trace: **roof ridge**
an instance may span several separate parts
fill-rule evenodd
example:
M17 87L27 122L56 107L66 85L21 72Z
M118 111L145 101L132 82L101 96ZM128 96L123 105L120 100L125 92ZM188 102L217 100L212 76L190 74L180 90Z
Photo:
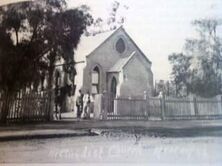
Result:
M127 32L122 26L122 28L123 30L126 35L130 40L136 47L139 52L140 52L143 57L144 55L144 57L148 63L152 64L152 63L144 53L136 43Z
M125 63L122 67L123 68L126 66L131 59L136 53L136 51L133 51L130 55Z
M113 30L113 32L107 37L97 46L87 55L85 56L88 57L90 55L102 45L115 34L118 30L122 28L123 30L123 27L121 26L117 28L118 29ZM112 31L107 31L104 33L108 32L107 33ZM101 32L101 34L102 34L102 33Z
M110 72L120 72L120 69L124 68L125 66L131 59L136 53L136 51L133 51L129 56L122 58L121 58L107 71Z

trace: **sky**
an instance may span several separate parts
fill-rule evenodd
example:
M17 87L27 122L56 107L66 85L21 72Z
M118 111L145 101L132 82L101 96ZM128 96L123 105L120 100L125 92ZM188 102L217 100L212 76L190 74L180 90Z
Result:
M168 55L174 52L182 52L185 39L195 37L194 29L191 24L192 20L203 18L215 18L220 20L222 24L222 0L136 0L117 0L121 5L119 12L119 15L127 17L124 26L124 27L129 34L145 54L152 63L152 70L154 74L154 79L158 80L162 79L166 80L170 79L171 67L168 61ZM94 18L100 17L105 18L107 17L111 8L111 5L114 0L68 0L69 7L76 7L82 4L86 4L91 8L91 12ZM3 4L15 1L15 0L0 0L0 5ZM222 37L222 26L219 26L219 30L218 34ZM127 6L128 10L123 6Z
M192 20L203 18L214 18L222 20L222 0L137 0L139 1L131 0L116 0L121 3L122 8L120 7L119 15L123 15L126 17L126 21L123 26L129 34L146 55L152 62L152 70L154 74L154 79L157 80L163 79L166 80L170 79L171 67L168 61L168 55L174 52L182 52L185 39L195 37L194 28L191 24ZM95 18L98 17L102 17L104 18L108 16L113 0L69 0L68 2L70 7L75 7L82 4L86 4L91 8L91 12ZM220 25L220 29L219 35L222 36L222 29ZM128 10L125 9L124 6L128 6Z

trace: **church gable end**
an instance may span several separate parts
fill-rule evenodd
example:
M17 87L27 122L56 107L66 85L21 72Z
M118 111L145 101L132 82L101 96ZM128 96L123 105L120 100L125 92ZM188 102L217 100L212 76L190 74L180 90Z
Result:
M140 71L139 72L141 76L145 74L146 75L143 80L145 86L147 81L150 82L147 77L152 77L151 63L134 42L122 27L120 27L115 31L98 46L90 53L86 57L86 61L87 63L84 72L83 87L84 91L89 91L94 94L101 93L108 90L108 85L107 81L110 81L109 75L111 74L118 73L123 71L124 66L130 70L135 67L139 64ZM135 77L128 74L132 83L124 85L125 89L132 88L132 85L141 82L136 79L140 76ZM143 90L148 88L143 86L142 86ZM128 68L128 64L133 66ZM138 90L140 93L142 90ZM131 62L135 62L133 63L131 64ZM96 66L100 66L96 68Z
M135 51L139 53L143 60L145 60L150 66L151 64L151 63L139 48L136 44L127 33L122 26L115 31L101 44L88 55L87 58L95 60L97 59L100 61L106 60L110 65L114 65L115 62L119 59L124 57L129 56Z

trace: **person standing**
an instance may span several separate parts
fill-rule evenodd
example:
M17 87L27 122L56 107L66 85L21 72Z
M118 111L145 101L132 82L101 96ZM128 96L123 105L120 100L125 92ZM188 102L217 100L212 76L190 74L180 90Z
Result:
M84 95L80 89L79 92L79 93L76 100L77 114L77 118L81 118L81 116L83 108L83 99Z
M91 96L89 92L86 93L88 94L84 97L83 102L84 100L84 104L83 117L85 119L89 119L90 118L91 108L91 104L92 100Z

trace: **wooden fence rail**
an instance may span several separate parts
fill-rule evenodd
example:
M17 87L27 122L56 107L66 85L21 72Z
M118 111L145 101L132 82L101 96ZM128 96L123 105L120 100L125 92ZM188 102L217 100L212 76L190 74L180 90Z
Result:
M221 96L214 96L216 97L208 98L203 98L197 97L189 98L177 99L167 98L165 99L165 103L166 109L164 110L165 114L165 119L210 119L221 118L222 116L222 100Z
M8 102L8 111L6 119L7 122L18 122L37 121L43 121L49 119L50 114L49 113L49 108L50 104L47 92L38 92L23 93L21 92L19 93L13 97L8 98L4 98L0 95L0 117L2 117L4 109L3 110L3 105L5 105L7 100Z
M162 120L166 119L166 120L189 119L215 119L222 118L222 96L217 96L210 98L190 97L182 98L162 97L164 98L150 97L137 99L129 98L113 98L107 97L106 103L108 103L103 110L108 110L107 115L104 117L109 120L119 119L138 120L148 120L152 119L157 120Z

